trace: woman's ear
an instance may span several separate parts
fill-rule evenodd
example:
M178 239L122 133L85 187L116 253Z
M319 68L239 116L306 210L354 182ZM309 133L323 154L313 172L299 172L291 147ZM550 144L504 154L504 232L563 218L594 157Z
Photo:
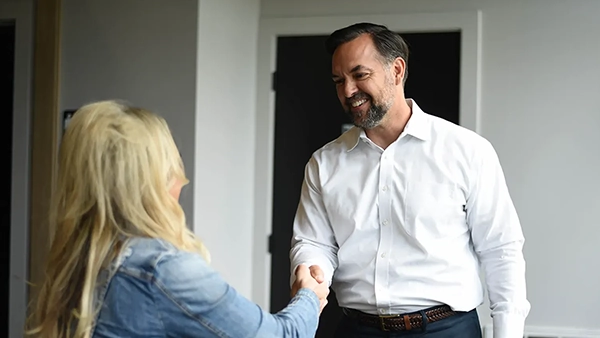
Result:
M178 179L175 179L170 189L169 190L170 195L178 201L179 201L180 194L183 186L182 182Z

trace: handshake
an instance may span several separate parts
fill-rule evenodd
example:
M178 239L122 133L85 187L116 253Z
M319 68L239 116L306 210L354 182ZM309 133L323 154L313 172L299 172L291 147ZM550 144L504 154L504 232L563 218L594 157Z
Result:
M323 309L327 304L327 298L330 293L328 283L325 282L323 272L319 266L315 265L310 266L310 268L302 264L297 267L295 272L296 280L292 286L291 297L294 297L298 290L302 288L306 288L315 292L320 301L320 313Z

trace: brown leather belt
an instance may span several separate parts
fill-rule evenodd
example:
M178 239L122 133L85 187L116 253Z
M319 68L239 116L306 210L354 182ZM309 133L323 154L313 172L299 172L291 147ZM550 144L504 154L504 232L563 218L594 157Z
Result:
M384 331L405 331L422 328L424 322L424 318L421 312L416 312L404 314L392 315L383 315L383 316L367 314L356 310L344 308L343 311L346 316L355 320L361 325L363 325L378 328ZM435 322L452 316L456 314L448 305L443 305L427 309L423 311L427 319L427 323Z

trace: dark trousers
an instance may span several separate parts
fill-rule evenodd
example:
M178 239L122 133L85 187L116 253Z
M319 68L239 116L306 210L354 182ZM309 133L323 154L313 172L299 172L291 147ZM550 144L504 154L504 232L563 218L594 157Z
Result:
M399 337L406 338L414 338L418 337L433 338L482 338L482 333L480 324L476 309L468 312L460 312L448 318L431 323L426 323L423 328L408 330L410 331L383 331L377 328L359 325L352 319L346 316L343 317L336 331L335 338L395 338Z

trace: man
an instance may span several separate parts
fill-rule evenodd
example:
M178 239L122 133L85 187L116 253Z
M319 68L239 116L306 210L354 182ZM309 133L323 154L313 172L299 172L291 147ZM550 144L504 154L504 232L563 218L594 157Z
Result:
M345 315L337 330L336 337L482 337L476 309L483 301L483 290L479 276L479 261L484 269L492 312L495 338L521 338L530 306L526 298L525 265L522 250L524 240L519 220L509 194L496 152L489 142L475 133L422 111L415 101L404 97L404 84L407 78L408 47L399 35L380 25L360 23L336 31L328 38L327 47L332 56L332 72L339 100L356 126L315 152L306 165L305 177L295 221L290 257L293 270L300 264L309 264L313 276L318 282L331 283Z

